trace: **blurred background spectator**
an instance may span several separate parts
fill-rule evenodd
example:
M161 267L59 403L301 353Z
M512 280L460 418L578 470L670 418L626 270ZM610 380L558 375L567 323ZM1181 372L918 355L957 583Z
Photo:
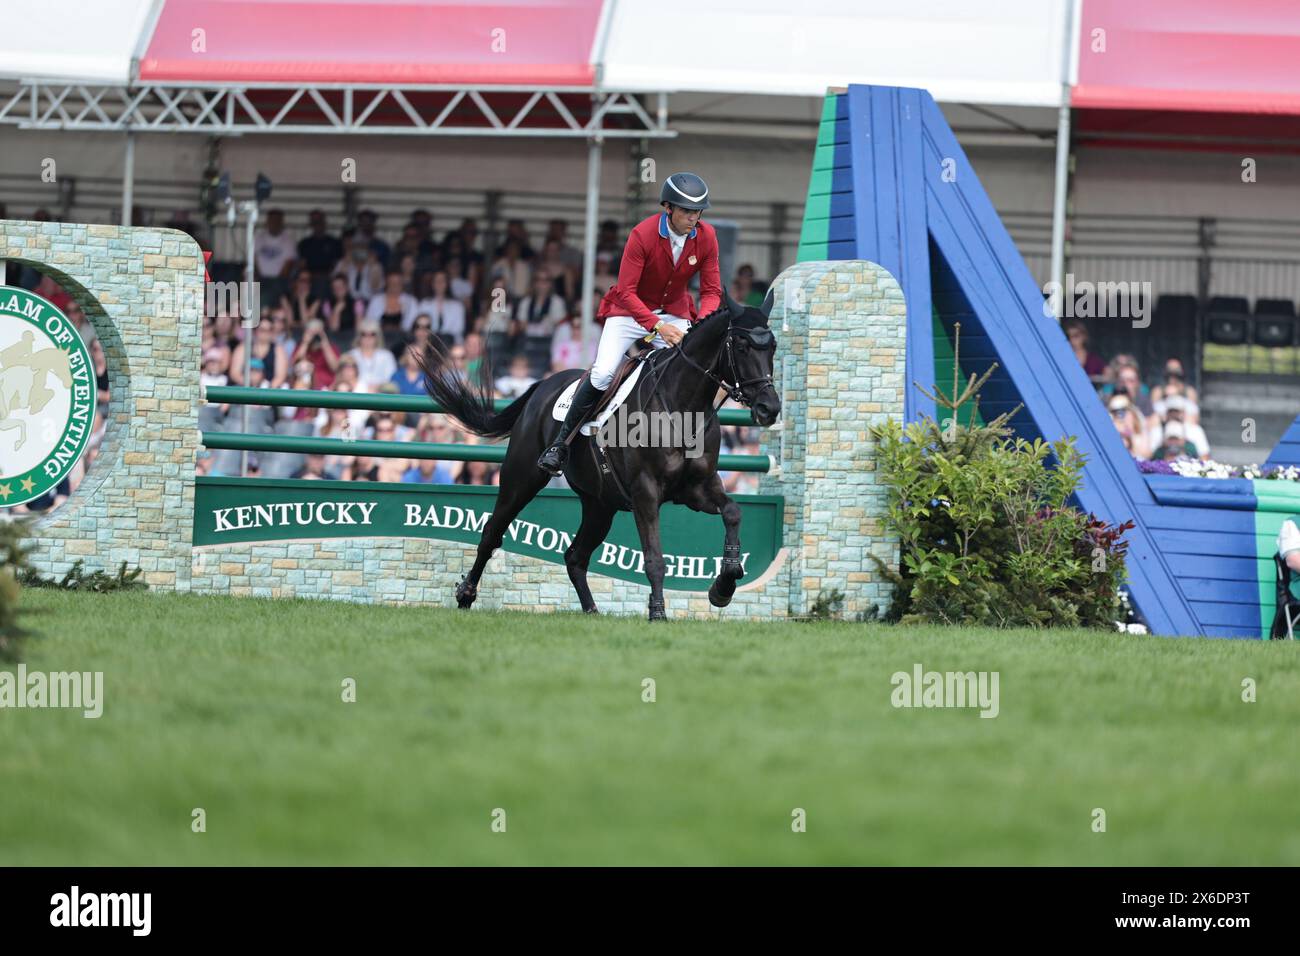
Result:
M416 358L432 340L447 349L457 374L476 380L485 361L498 399L514 399L548 373L590 365L599 335L598 322L587 330L585 354L576 333L581 317L581 250L569 240L569 225L564 219L550 219L539 248L534 247L523 220L509 220L492 251L490 270L484 268L483 236L472 216L436 237L434 212L416 208L390 244L378 230L379 217L371 210L361 210L353 227L334 232L323 209L311 209L295 227L283 210L275 207L255 235L255 266L260 283L261 316L251 329L220 308L203 320L200 380L205 386L243 385L245 347L251 349L250 387L424 395L424 378ZM250 406L250 429L265 433L281 423L301 423L306 433L324 437L446 443L478 441L441 415L388 415L361 410ZM499 469L494 465L395 459L391 466L378 459L353 460L352 456L304 456L295 476L304 478L478 484L496 482ZM80 305L50 277L32 272L28 278L34 290L61 307L82 333L94 358L101 411L109 406L110 386L105 353ZM615 281L624 234L618 223L608 219L600 225L596 262L595 304ZM93 461L105 420L100 413L93 447L59 493L11 512L45 510L64 500ZM723 452L758 454L758 430L724 428ZM738 299L761 303L766 285L756 282L752 266L744 265L733 276ZM213 408L218 430L242 431L242 405ZM756 491L758 476L733 474L725 480L732 491ZM175 227L201 233L201 226L179 211L171 218ZM195 464L198 474L212 473L214 455L203 451ZM255 474L267 463L252 455Z
M285 290L285 283L296 261L297 245L285 229L285 216L281 209L272 209L267 212L265 226L256 232L254 240L255 250L254 259L257 279L261 282L261 294L264 302L277 302Z

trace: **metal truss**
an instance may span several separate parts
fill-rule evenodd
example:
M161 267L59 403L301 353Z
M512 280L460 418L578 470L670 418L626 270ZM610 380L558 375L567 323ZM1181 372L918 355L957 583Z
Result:
M669 138L678 135L668 127L666 92L659 92L653 117L634 94L585 88L304 85L219 86L99 85L74 81L24 80L0 91L0 123L26 129L98 131L183 132L215 134L275 133L577 138Z

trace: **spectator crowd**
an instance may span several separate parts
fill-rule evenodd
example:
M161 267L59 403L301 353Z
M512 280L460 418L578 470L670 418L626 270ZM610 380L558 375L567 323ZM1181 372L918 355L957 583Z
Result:
M310 212L300 233L295 233L282 210L272 209L254 239L254 260L259 288L260 320L247 329L238 316L220 310L204 319L201 380L205 384L424 396L424 377L416 359L431 341L444 348L457 373L476 382L485 362L497 398L515 399L547 373L590 365L600 333L596 326L580 337L582 252L569 242L566 221L553 219L536 245L522 220L510 220L490 250L473 217L437 235L431 212L416 208L391 244L382 237L375 211L362 210L354 226L334 234L322 209ZM1139 461L1208 460L1212 451L1200 422L1198 398L1178 358L1167 359L1157 380L1147 379L1133 355L1117 354L1108 362L1090 350L1087 325L1073 318L1062 327L1130 453ZM476 444L482 442L445 415L249 406L249 431L399 441ZM266 465L292 459L295 468L282 477L495 485L499 469L486 463L350 456L251 455L250 474L273 473ZM100 405L87 454L58 489L41 499L8 510L12 513L45 511L63 502L93 463L103 437L109 388L105 353L80 305L51 278L26 268L16 281L53 302L78 326L95 359ZM597 239L593 310L617 276L623 237L616 221L602 222ZM243 406L207 407L203 427L216 431L244 431ZM723 428L723 453L759 454L758 428ZM757 306L765 291L749 265L739 267L730 289L736 299ZM198 464L200 474L226 474L238 469L238 455L204 453ZM724 476L729 492L757 491L757 476L732 472ZM179 215L167 226L197 231ZM49 220L49 212L37 210L33 219ZM244 378L246 348L250 353L248 379Z
M235 315L218 312L205 318L201 376L204 384L416 395L426 394L417 358L431 341L445 350L457 373L475 382L484 363L498 398L514 399L548 373L591 364L601 329L594 325L580 336L582 252L569 242L566 222L553 219L537 244L522 220L510 220L490 249L472 217L439 234L429 211L414 209L392 243L382 237L376 212L363 209L354 226L334 234L324 211L312 210L301 233L295 233L280 209L272 209L255 237L253 253L260 296L260 321L247 330ZM248 431L405 441L475 443L480 441L443 415L250 406ZM498 467L482 463L333 456L291 456L276 454L252 456L250 473L288 477L491 485L498 481ZM605 221L597 237L593 310L617 276L623 241L617 222ZM216 431L244 431L243 406L210 406L203 428ZM759 434L756 428L724 428L723 453L759 454ZM741 266L731 289L736 298L757 304L763 299L751 266ZM217 453L200 459L200 474L226 474L239 469L237 455ZM757 491L757 475L723 475L731 491ZM291 458L296 467L285 475L276 470ZM245 349L249 350L249 380L244 379Z
M1210 459L1210 446L1200 423L1200 411L1196 389L1187 383L1184 369L1179 359L1171 357L1165 361L1158 384L1144 381L1140 365L1132 355L1120 353L1107 362L1090 350L1087 326L1077 318L1063 322L1063 328L1077 358L1098 390L1112 421L1132 456L1139 461L1173 461L1181 458Z

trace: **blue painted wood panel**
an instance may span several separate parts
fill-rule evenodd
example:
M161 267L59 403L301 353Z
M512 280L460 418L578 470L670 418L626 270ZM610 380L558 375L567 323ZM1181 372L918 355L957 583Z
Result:
M1300 416L1293 422L1274 448L1266 461L1266 466L1300 466Z
M910 388L914 380L928 386L933 379L936 313L948 336L959 321L962 377L1000 366L983 390L980 410L986 419L1023 404L1011 423L1020 436L1052 441L1071 436L1087 459L1077 505L1115 524L1131 519L1138 525L1128 536L1130 586L1135 602L1156 633L1258 638L1261 618L1260 579L1268 549L1255 530L1255 500L1248 486L1140 475L1053 316L1043 314L1043 296L945 119L928 92L908 89L852 86L837 98L829 251L830 258L860 258L878 262L900 281L908 306L908 419L934 412L932 404ZM1294 446L1300 465L1300 420L1280 445Z
M929 325L931 319L929 257L921 150L923 90L850 85L847 95L840 97L848 112L849 139L853 160L853 190L855 237L854 257L874 261L889 271L900 282L909 316L925 316L926 328L918 332L911 321L908 325L906 365L905 414L909 421L934 413L934 404L911 385L917 381L928 386L933 377L934 357Z

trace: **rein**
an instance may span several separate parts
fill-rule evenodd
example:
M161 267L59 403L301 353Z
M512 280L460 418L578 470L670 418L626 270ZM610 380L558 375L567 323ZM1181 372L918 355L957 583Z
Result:
M712 408L714 416L728 398L743 406L749 407L750 403L744 393L745 387L756 384L776 385L772 376L762 376L740 381L735 365L735 358L732 351L733 331L752 339L745 331L736 329L729 323L724 344L726 362L732 378L736 379L734 386L705 368L689 356L680 345L672 348L672 353L667 360L656 364L663 366L654 370L652 377L654 382L653 391L655 395L659 395L659 381L673 361L679 357L701 374L712 381L725 393L725 397ZM636 388L640 392L640 382ZM765 333L770 338L771 332Z

